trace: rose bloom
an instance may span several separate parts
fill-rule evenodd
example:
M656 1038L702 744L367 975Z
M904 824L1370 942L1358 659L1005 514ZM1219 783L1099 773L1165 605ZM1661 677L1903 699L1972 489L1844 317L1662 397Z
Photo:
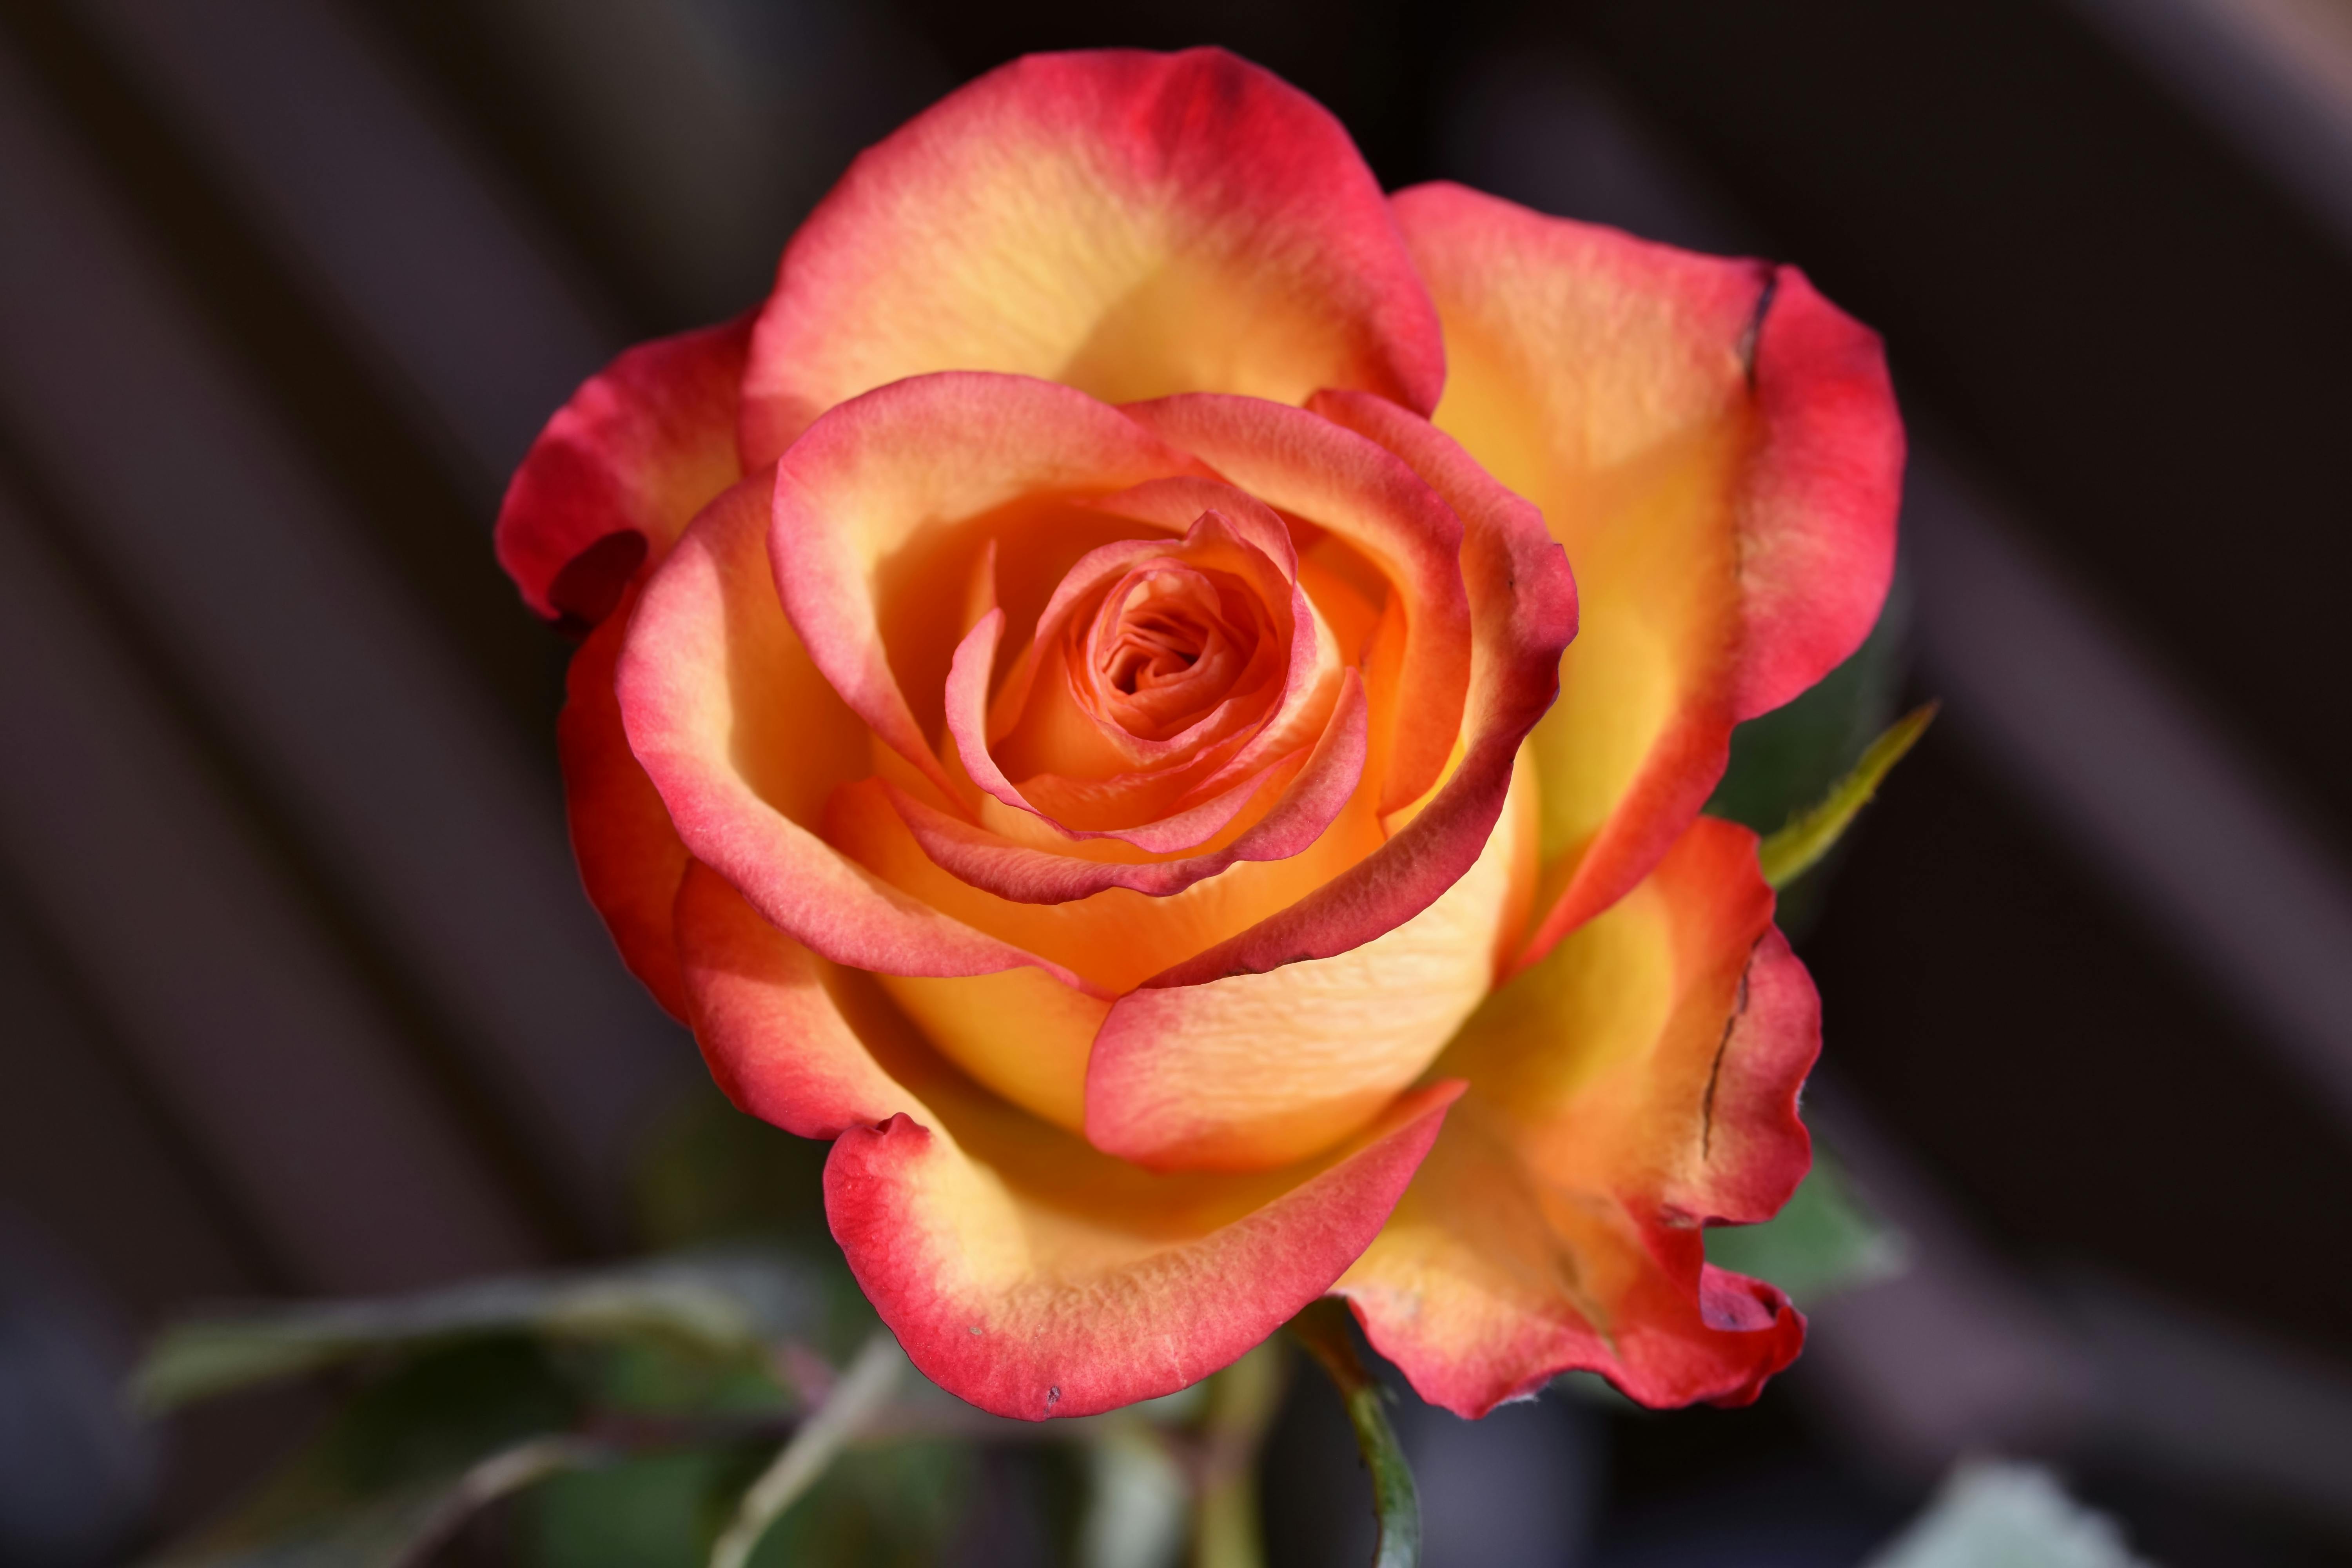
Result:
M1750 832L1702 815L1737 722L1794 698L1859 646L1889 583L1903 440L1878 342L1788 267L1696 256L1439 184L1385 196L1333 117L1270 74L1217 50L1032 57L959 90L859 158L788 245L772 294L746 319L628 351L555 416L510 486L499 555L534 610L581 631L559 741L583 878L630 967L693 1034L736 1105L800 1136L831 1140L824 1200L850 1268L917 1365L950 1392L1008 1416L1079 1415L1178 1389L1231 1363L1317 1297L1337 1292L1423 1396L1467 1416L1584 1367L1648 1405L1746 1401L1798 1352L1804 1323L1780 1290L1705 1263L1702 1226L1769 1218L1809 1167L1797 1092L1819 1047L1814 988L1778 931Z

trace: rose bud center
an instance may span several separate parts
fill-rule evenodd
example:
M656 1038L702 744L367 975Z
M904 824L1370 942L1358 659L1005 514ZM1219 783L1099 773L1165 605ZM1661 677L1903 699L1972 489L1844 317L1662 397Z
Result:
M1276 635L1255 595L1230 574L1162 560L1129 574L1108 594L1089 626L1078 668L1086 675L1085 700L1098 719L1140 739L1163 742L1233 693L1261 644Z

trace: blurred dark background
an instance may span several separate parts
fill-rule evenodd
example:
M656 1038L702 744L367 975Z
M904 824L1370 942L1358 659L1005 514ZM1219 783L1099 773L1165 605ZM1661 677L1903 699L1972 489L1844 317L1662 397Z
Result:
M1948 710L1856 832L1802 949L1826 993L1828 1054L1810 1105L1861 1189L1912 1238L1907 1274L1820 1305L1809 1355L1752 1410L1651 1417L1582 1394L1508 1408L1482 1428L1412 1412L1437 1563L1854 1564L1963 1453L2042 1456L2166 1564L2352 1563L2352 707L2345 696L2352 522L2352 4L2337 0L1437 0L1097 5L898 0L0 0L0 1563L99 1563L203 1513L300 1426L299 1395L200 1412L157 1437L126 1426L112 1389L142 1332L205 1299L373 1290L613 1253L629 1243L620 1174L647 1121L700 1069L608 953L565 854L551 742L565 645L525 614L491 563L488 532L504 476L569 389L629 341L733 314L760 297L790 228L856 150L954 83L1031 48L1223 42L1330 105L1390 186L1442 176L1678 243L1786 258L1885 336L1916 441L1898 615L1914 689ZM1360 1485L1328 1396L1301 1384L1267 1471L1276 1563L1356 1560L1328 1500Z

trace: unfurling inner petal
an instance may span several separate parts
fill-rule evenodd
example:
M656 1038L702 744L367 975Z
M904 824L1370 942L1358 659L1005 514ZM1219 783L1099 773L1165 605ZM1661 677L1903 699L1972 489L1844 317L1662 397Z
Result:
M1118 838L1149 854L1184 853L1244 826L1235 817L1254 801L1273 804L1262 786L1277 768L1297 766L1314 747L1334 711L1343 663L1337 644L1297 581L1297 557L1277 519L1206 510L1180 538L1119 541L1095 550L1074 565L1040 616L1034 637L992 698L989 689L1003 618L982 616L955 655L944 702L954 759L985 798L975 801L983 825L1000 821L1000 805L1036 822L1049 839Z
M1244 584L1227 573L1204 571L1180 561L1161 559L1129 574L1104 600L1087 634L1085 648L1070 668L1085 702L1099 721L1142 740L1163 741L1180 733L1234 692L1262 643L1277 637L1265 608Z

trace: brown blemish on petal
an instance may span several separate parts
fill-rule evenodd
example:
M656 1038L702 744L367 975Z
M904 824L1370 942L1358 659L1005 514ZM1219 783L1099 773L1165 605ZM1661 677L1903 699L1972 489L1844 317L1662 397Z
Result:
M1737 350L1750 395L1756 391L1756 363L1761 331L1767 316L1775 300L1779 283L1779 268L1768 266L1765 279L1750 315L1741 332Z
M1711 1151L1712 1118L1722 1067L1734 1034L1749 1004L1749 973L1752 968L1756 948L1762 942L1760 936L1751 947L1749 957L1740 974L1734 1006L1724 1026L1714 1058L1703 1100L1702 1160L1708 1158Z

